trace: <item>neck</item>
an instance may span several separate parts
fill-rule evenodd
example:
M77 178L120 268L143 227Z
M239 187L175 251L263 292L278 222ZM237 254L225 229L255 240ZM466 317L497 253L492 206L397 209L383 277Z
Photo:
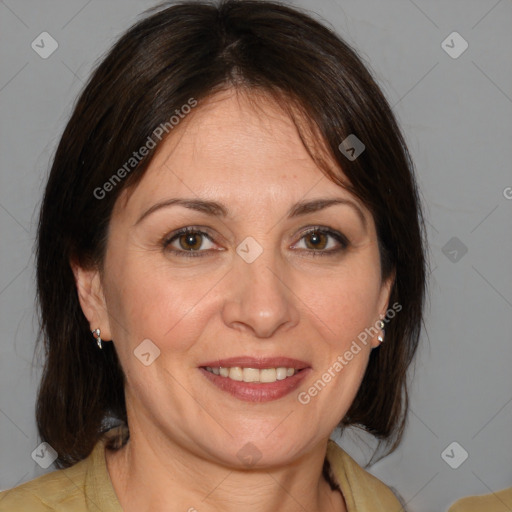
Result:
M332 490L321 474L328 440L326 439L301 458L288 465L257 470L232 468L213 462L194 453L177 443L163 439L157 435L145 435L130 423L130 439L125 446L116 452L106 451L107 467L116 493L124 511L163 511L174 510L190 512L238 512L242 510L249 512L288 512L300 510L330 512L346 512L346 507L341 493Z

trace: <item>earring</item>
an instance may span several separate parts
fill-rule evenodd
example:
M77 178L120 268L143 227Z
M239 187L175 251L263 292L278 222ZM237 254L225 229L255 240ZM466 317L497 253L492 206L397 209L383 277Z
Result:
M96 329L91 332L96 339L97 344L100 349L102 349L102 344L101 335L100 337L101 332L99 328Z
M384 329L385 325L383 321L379 319L378 324L378 325L381 330L381 334L377 338L380 344L382 344L384 340Z

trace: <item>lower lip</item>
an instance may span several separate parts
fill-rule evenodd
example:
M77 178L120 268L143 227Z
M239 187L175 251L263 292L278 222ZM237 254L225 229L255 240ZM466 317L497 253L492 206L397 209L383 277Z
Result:
M214 374L203 368L198 368L208 380L222 390L241 400L249 402L266 402L279 399L294 391L306 376L311 369L307 368L300 371L294 375L285 379L271 383L252 383L233 380L227 377L222 377Z

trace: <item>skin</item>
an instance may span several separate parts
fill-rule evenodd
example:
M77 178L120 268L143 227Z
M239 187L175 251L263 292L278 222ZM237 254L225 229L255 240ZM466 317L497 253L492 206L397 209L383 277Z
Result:
M375 224L369 211L354 196L325 177L307 153L290 118L269 98L251 93L257 104L231 89L217 94L186 117L164 141L139 184L118 197L111 220L105 260L102 270L73 267L82 308L93 329L100 327L103 340L113 340L127 379L125 390L131 439L124 448L115 453L107 452L107 467L123 510L272 511L346 511L343 496L329 487L321 471L329 436L349 408L361 383L371 350L379 344L375 336L306 406L298 403L297 394L308 389L349 347L358 334L385 315L392 281L382 281ZM312 370L299 389L273 402L246 403L218 389L203 376L198 366L209 360L243 355L291 357L308 362ZM187 257L178 239L165 249L163 240L184 225L206 227L214 242L203 239L204 257ZM172 197L217 201L229 211L222 218L177 205L160 208L137 221L149 208ZM351 200L364 216L366 227L353 206L339 204L289 219L287 213L295 203L323 198ZM317 225L343 232L350 242L346 248L329 235L319 245L303 231ZM264 250L250 265L236 253L237 245L251 235ZM160 349L160 356L145 367L132 352L146 338ZM261 459L249 469L236 455L249 441L261 452ZM339 252L320 255L333 247Z

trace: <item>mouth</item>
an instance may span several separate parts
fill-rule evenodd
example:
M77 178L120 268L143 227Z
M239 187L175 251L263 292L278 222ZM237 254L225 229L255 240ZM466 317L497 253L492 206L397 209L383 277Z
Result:
M227 392L239 399L244 401L261 402L279 399L296 389L311 368L306 362L288 358L260 358L240 357L208 362L198 367L209 381L222 391Z
M206 371L235 381L269 383L280 381L293 376L296 372L301 371L291 367L264 368L266 369L234 367L229 368L223 367L206 367Z

